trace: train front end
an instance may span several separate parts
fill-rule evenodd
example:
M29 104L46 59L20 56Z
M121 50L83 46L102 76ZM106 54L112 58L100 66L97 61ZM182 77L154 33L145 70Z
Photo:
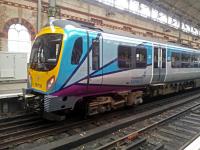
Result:
M64 45L63 43L64 31L62 28L54 26L53 27L49 26L44 28L40 31L36 37L36 38L32 47L29 65L28 72L28 89L24 90L25 106L28 106L27 107L35 110L46 111L46 112L50 111L48 106L45 106L45 97L47 100L47 97L52 95L55 90L56 86L56 82L60 68L60 64L63 46Z

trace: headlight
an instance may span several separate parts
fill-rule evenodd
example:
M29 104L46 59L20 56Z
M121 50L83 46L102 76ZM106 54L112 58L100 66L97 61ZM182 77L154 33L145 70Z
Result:
M48 91L51 87L52 87L55 82L55 77L54 76L50 78L47 82L47 87L46 87Z

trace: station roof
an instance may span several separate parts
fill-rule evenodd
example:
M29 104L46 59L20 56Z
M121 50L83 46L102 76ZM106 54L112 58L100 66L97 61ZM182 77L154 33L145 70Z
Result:
M173 14L177 16L182 18L182 19L187 21L189 25L190 23L198 28L200 28L200 0L144 0L150 3L155 6L157 6L162 9L166 10L169 14Z

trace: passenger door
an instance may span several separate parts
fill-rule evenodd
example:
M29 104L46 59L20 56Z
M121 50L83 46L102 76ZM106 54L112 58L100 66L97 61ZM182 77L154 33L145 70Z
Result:
M165 79L166 73L166 48L164 48L160 46L154 46L154 50L153 65L153 78L151 83L154 84L159 83L163 83Z

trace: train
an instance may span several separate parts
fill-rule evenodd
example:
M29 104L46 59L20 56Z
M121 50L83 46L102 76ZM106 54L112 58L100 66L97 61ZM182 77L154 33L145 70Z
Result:
M133 106L142 103L144 96L150 96L165 95L171 93L178 92L192 88L199 87L200 71L200 50L185 47L177 44L144 39L125 33L118 33L117 31L105 30L81 22L77 22L70 20L54 20L40 30L36 37L32 47L28 71L28 88L23 91L26 102L26 106L28 106L46 113L52 113L62 111L68 112L78 108L85 110L88 115L92 115L116 109L127 106Z

